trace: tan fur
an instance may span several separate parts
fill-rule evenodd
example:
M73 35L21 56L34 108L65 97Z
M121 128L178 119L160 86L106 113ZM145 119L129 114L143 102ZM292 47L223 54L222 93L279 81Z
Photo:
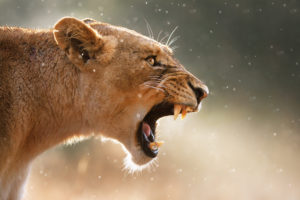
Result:
M189 105L195 108L198 106L194 93L188 85L188 81L195 87L206 88L201 82L183 68L181 64L173 58L172 51L166 46L130 30L90 20L81 21L74 18L63 18L55 26L53 30L35 30L20 28L0 27L0 200L15 200L20 198L20 191L27 174L30 163L38 155L44 151L74 136L100 134L117 140L123 144L132 156L133 162L140 165L147 163L152 159L145 156L138 146L135 136L138 124L143 118L152 106L165 100L171 102ZM156 55L158 60L166 66L156 68L149 65L145 59L148 55Z

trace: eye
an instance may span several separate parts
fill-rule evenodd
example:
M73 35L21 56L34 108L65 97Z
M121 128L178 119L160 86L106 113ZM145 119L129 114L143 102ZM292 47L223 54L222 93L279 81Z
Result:
M160 66L161 65L160 62L157 62L156 57L157 56L148 56L145 60L152 66Z

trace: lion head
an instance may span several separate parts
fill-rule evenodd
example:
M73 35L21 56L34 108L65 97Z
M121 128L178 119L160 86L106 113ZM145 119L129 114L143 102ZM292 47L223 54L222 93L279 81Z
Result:
M57 43L77 69L80 77L78 91L80 95L77 103L81 110L83 121L88 130L118 140L128 151L133 162L139 165L144 165L156 157L159 151L160 142L156 141L156 121L165 116L172 115L176 117L181 113L183 118L188 112L194 112L198 110L201 100L207 96L208 88L203 83L184 68L174 57L172 50L167 46L132 30L103 23L88 19L83 21L73 18L63 18L54 27L54 36Z

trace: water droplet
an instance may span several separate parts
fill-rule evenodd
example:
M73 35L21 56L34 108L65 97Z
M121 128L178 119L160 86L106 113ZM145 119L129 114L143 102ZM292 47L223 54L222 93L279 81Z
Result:
M140 113L137 113L136 116L139 120L141 116Z
M230 171L230 173L235 173L236 171L235 167L234 169L233 167Z

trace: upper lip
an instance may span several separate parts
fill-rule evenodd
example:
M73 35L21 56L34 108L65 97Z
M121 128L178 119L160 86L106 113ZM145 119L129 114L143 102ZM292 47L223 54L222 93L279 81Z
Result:
M175 120L181 112L183 118L184 118L187 112L192 112L197 110L197 108L182 104L171 103L169 102L164 101L160 103L153 106L151 110L147 113L143 120L142 120L138 126L137 133L137 140L143 151L146 155L152 158L156 157L158 153L159 149L158 148L161 144L161 142L158 142L154 139L156 139L156 121L160 118L165 116L174 115ZM145 127L145 123L149 125L151 129L149 136L146 135L143 131L143 123Z

